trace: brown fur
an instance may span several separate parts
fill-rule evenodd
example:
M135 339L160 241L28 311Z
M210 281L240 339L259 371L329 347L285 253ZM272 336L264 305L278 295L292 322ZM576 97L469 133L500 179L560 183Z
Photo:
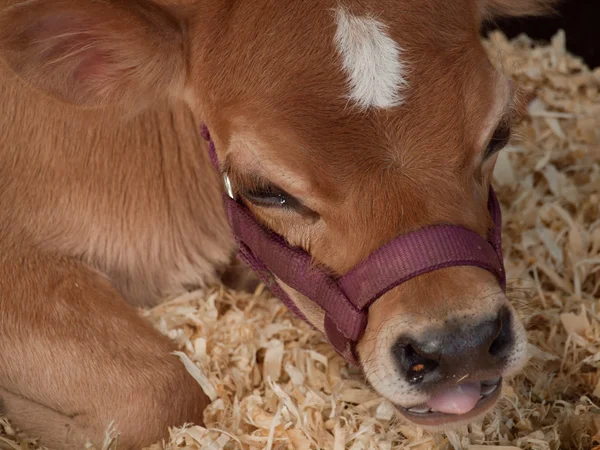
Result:
M497 99L510 103L511 91L495 94L501 82L488 63L478 38L480 8L495 14L535 11L542 1L511 1L382 0L369 2L347 1L355 14L375 13L390 26L390 35L404 46L411 64L409 96L404 106L393 110L358 112L344 102L345 80L333 47L332 1L282 3L274 0L194 3L185 1L31 0L21 3L3 0L0 21L0 82L0 259L0 397L7 414L26 430L44 437L43 444L60 449L80 448L86 438L98 443L111 420L123 435L124 448L136 448L160 438L168 426L200 421L207 398L170 352L174 346L138 317L130 305L151 306L163 298L216 280L229 264L234 247L220 203L221 182L208 162L206 145L199 136L201 120L209 124L223 166L228 168L236 190L250 184L258 175L300 197L315 213L308 216L250 206L258 218L292 242L309 250L315 259L340 275L396 234L438 222L456 222L484 234L490 222L485 212L486 191L494 161L481 164L482 143L489 137L482 122ZM406 313L420 315L417 328L463 310L479 318L507 300L497 296L486 303L476 301L497 288L487 274L477 269L457 268L414 280L390 292L374 305L368 331L360 347L367 373L383 322ZM311 304L293 293L305 310ZM381 356L377 370L386 365L388 356Z
M556 12L555 5L562 0L531 0L527 1L517 0L483 0L484 13L484 17L489 18L519 16L532 16L547 15Z

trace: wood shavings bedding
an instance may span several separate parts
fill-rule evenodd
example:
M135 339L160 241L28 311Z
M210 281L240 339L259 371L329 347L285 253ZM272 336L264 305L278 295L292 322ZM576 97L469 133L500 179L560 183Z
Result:
M259 289L253 296L217 287L181 296L143 314L161 330L182 345L179 357L214 400L205 413L206 427L190 426L171 430L168 442L157 443L147 450L203 449L332 450L450 449L481 450L492 447L501 450L528 449L539 450L600 448L600 70L590 71L580 60L566 53L564 33L559 32L549 45L536 45L523 35L509 42L499 31L484 42L494 63L506 74L537 93L519 130L522 139L501 153L494 176L497 193L504 210L504 247L510 294L528 329L531 359L522 374L506 382L504 396L497 408L482 421L453 432L431 434L402 422L391 405L364 385L359 372L349 369L319 334L292 316L280 302ZM36 449L34 441L19 438L6 419L0 418L0 449ZM108 436L103 450L118 450L118 440Z

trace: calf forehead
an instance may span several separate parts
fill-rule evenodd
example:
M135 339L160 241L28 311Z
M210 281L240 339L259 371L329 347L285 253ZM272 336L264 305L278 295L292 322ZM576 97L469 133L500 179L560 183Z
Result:
M348 191L348 183L356 184L356 172L371 168L374 173L396 163L413 169L418 177L420 169L426 169L430 179L436 172L441 177L450 169L458 169L468 155L463 149L471 147L479 131L478 118L483 118L490 107L493 77L479 40L474 8L470 1L456 0L335 1L291 2L284 7L274 0L260 0L253 2L234 2L213 16L219 18L203 26L212 27L207 48L211 49L202 61L212 75L208 82L216 113L225 121L240 115L263 137L280 131L290 137L283 148L280 142L271 146L278 156L290 159L290 165L314 172L312 178L328 180L341 190ZM365 93L363 97L354 93L372 80L381 89ZM371 102L366 109L360 102L366 98ZM373 65L388 71L371 71Z
M234 1L221 4L211 16L202 11L201 27L211 31L199 33L199 47L206 49L200 63L209 65L213 89L225 85L224 80L231 81L236 91L252 95L294 100L299 96L317 95L323 103L346 100L371 81L371 88L379 85L379 90L371 94L371 101L367 106L396 106L401 98L397 89L405 86L406 78L420 68L438 69L430 59L439 53L464 48L464 43L477 34L475 15L470 0L377 0L367 1L345 0L316 0L309 2L278 2L274 0L256 0L251 2Z
M383 170L396 169L413 178L431 179L436 176L446 178L449 173L465 170L480 148L482 135L489 131L490 113L506 100L498 97L496 85L504 82L485 60L466 52L463 56L445 64L443 72L422 73L420 78L414 78L411 90L397 107L360 109L360 107L334 101L327 103L322 96L303 95L292 104L285 98L273 101L277 114L261 114L268 118L264 124L265 135L270 127L290 137L285 145L275 144L273 150L280 153L283 149L293 157L305 157L321 170L327 172L334 185L344 188L346 183L356 183L356 173L376 175Z

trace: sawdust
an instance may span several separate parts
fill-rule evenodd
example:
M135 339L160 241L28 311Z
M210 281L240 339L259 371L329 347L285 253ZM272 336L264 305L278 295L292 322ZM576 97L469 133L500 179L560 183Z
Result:
M504 211L504 247L510 294L527 327L530 343L530 360L522 374L505 383L504 396L497 408L482 421L454 432L433 435L402 423L393 407L363 384L360 374L348 368L318 333L294 318L280 302L260 290L253 294L244 294L219 287L178 297L144 314L162 331L181 344L179 356L214 401L206 411L206 427L190 426L171 430L169 441L153 445L150 450L198 449L335 450L448 449L483 450L493 446L499 450L600 449L600 70L591 71L565 50L565 35L560 31L549 46L535 45L524 35L510 42L498 31L485 43L494 63L523 86L536 90L536 97L520 130L521 140L502 152L495 172L495 186ZM31 441L20 440L7 421L0 418L0 449L35 449ZM116 450L117 441L109 436L103 450Z

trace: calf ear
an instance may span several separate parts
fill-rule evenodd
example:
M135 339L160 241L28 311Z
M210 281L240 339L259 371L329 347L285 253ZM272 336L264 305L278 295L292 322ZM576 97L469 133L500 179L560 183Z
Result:
M182 26L166 11L146 0L28 0L0 12L0 55L21 78L35 87L64 101L84 107L95 107L141 101L174 94L183 87L185 72L184 40Z
M547 15L555 12L555 7L562 0L481 0L483 4L483 19L491 19L505 17L534 16Z

